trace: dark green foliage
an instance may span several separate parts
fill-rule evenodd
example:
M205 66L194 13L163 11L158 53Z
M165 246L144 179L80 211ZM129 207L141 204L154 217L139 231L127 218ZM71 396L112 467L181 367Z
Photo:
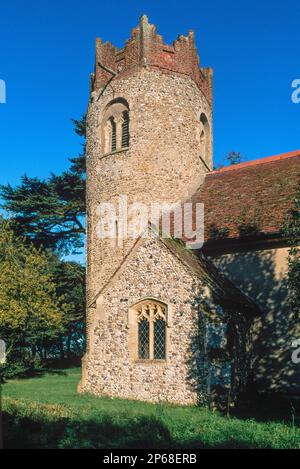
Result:
M0 258L1 262L0 279L0 337L6 341L8 356L7 363L4 367L3 371L6 378L28 374L41 369L50 358L70 359L82 356L85 345L84 334L85 320L85 269L80 263L63 261L57 256L48 251L38 250L15 235L10 227L11 223L0 218Z
M288 238L290 246L288 261L288 294L289 304L295 315L295 319L299 319L300 303L300 228L300 187L295 200L294 206L284 227L284 235Z
M60 326L55 334L45 330L38 341L33 337L26 336L26 340L14 341L13 353L11 353L9 363L5 368L5 373L7 377L25 374L41 368L49 358L71 359L82 356L85 344L84 338L85 296L85 268L76 262L67 262L60 259L62 254L74 253L83 246L85 230L85 140L82 153L77 157L69 159L71 164L69 170L59 175L52 174L45 180L25 175L21 178L21 183L15 187L9 185L0 187L0 195L3 201L2 206L9 215L9 226L17 240L22 252L33 251L35 246L43 257L43 262L54 287L54 292L60 317ZM84 139L86 135L86 115L79 120L73 120L75 132ZM33 321L31 318L16 336L23 337L22 333L29 328L35 330ZM14 318L21 316L21 312L26 309L20 298L20 303ZM10 311L9 300L4 297L1 308ZM8 269L10 273L4 276L11 285L13 279L12 270ZM0 337L7 339L3 325L1 326ZM33 269L39 271L38 262ZM44 283L45 289L50 281Z
M81 118L82 119L76 120L77 119L72 119L72 121L74 125L74 129L75 133L81 137L87 138L86 137L86 114L83 114Z
M17 377L26 377L32 375L44 372L44 366L43 362L37 354L34 359L30 350L20 346L17 350L14 350L9 359L3 368L1 377L3 381Z
M84 139L83 147L83 151L79 156L74 158L70 158L69 160L72 164L70 168L70 172L80 175L82 175L84 179L84 177L86 172L86 160L85 156L86 150L86 132L87 128L86 119L86 114L84 114L81 118L80 120L72 119L72 121L74 125L74 129L75 133Z
M226 159L230 165L233 165L238 164L242 162L242 157L240 152L231 151L227 154Z
M3 200L2 206L9 214L12 219L13 226L17 234L24 236L36 245L66 253L75 252L83 246L85 207L85 143L82 154L75 158L70 159L71 165L69 170L58 176L52 173L45 181L35 177L22 176L20 185L13 187L9 184L0 188L0 195ZM79 120L73 120L75 127L75 132L85 139L86 126L85 115Z
M56 291L57 295L65 305L62 318L63 326L63 334L56 339L52 353L62 359L66 358L69 359L75 356L82 356L85 346L85 268L79 263L72 261L62 261L58 258L52 257L53 277L56 284Z
M216 166L214 166L214 170L218 170L224 167L225 166L231 165L235 165L241 163L243 160L242 154L239 152L234 151L230 151L225 157L226 158L222 158L221 163L220 163Z

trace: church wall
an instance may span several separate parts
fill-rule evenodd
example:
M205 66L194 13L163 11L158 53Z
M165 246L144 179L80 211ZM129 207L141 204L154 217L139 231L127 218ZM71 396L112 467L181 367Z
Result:
M179 404L210 404L215 395L213 390L218 388L218 398L220 401L220 390L226 397L231 381L231 374L235 368L235 383L242 383L246 377L239 363L228 356L227 329L229 314L211 300L198 275L189 270L164 246L156 240L149 240L144 243L126 263L117 276L98 299L90 330L91 335L89 352L85 358L85 371L80 388L82 392L155 402L166 401ZM129 317L131 306L145 298L154 298L166 304L168 309L167 348L167 361L141 361L134 358L134 350L138 343L132 339ZM241 348L235 348L235 357L243 357L243 367L245 368L245 353L246 336L249 332L249 321L237 313L234 322L239 326L233 330L240 330L241 338L233 341ZM232 393L233 400L236 387Z
M189 76L152 71L143 68L132 72L129 76L113 80L98 100L98 92L93 92L88 114L87 151L87 216L88 220L87 247L88 290L90 300L99 290L99 286L109 279L133 244L132 240L125 239L121 246L116 246L116 241L100 240L96 233L99 216L97 212L100 202L118 203L120 194L127 196L128 204L136 201L146 203L170 203L188 199L201 184L207 170L199 157L200 151L200 114L205 113L210 124L210 137L207 165L212 166L211 146L212 142L211 115L211 107L201 91ZM129 126L130 142L127 150L104 154L103 143L102 119L108 104L120 96L128 102L130 122Z
M282 247L274 249L252 250L226 254L213 258L214 263L245 293L254 299L261 308L262 314L255 323L254 334L254 355L253 370L255 383L258 389L265 392L296 393L300 392L300 372L299 365L293 363L291 357L293 350L292 343L299 337L300 331L299 324L289 311L287 303L287 294L288 248Z
M193 304L201 288L199 280L188 274L178 261L167 252L154 245L149 252L150 244L146 243L127 265L126 269L119 277L98 300L94 316L93 333L89 353L86 359L86 367L87 379L83 390L94 394L133 399L146 400L152 402L167 401L185 404L196 404L199 395L193 389L193 385L189 383L190 361L192 356L191 347L191 338L197 329L196 314ZM130 331L128 326L129 307L145 297L155 298L167 304L170 317L170 324L167 330L167 360L163 362L134 362L131 355L130 346Z
M234 283L245 293L257 302L260 308L266 312L276 309L285 310L287 306L286 304L287 298L287 284L286 284L288 264L287 265L288 248L282 248L258 250L251 249L217 256L212 256L213 261L221 271L225 272Z

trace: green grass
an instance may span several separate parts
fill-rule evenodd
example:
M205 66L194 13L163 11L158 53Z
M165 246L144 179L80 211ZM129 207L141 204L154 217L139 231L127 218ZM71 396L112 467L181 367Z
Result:
M155 405L127 400L102 398L86 395L78 395L76 389L80 376L80 369L72 369L48 373L39 377L10 381L3 386L3 400L4 444L6 448L155 448L300 448L300 429L283 423L265 422L259 423L254 420L240 420L236 418L227 418L217 413L202 408L175 406L164 404Z

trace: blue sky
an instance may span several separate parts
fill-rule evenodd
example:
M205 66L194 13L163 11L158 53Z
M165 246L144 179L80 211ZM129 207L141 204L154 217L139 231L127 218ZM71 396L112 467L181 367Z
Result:
M0 182L16 184L23 173L45 177L51 172L60 172L68 166L68 157L76 155L80 151L79 140L73 133L70 119L79 117L86 109L89 90L89 74L93 70L95 37L100 37L121 47L142 13L148 14L150 21L157 24L159 32L169 44L180 34L194 29L201 65L214 67L214 155L217 163L231 150L240 151L247 160L299 149L300 106L291 102L291 81L300 77L299 56L300 30L300 4L298 0L278 1L188 0L184 1L164 0L117 0L113 1L89 0L1 0L0 15L0 78L7 82L7 104L0 104L0 149L1 163Z

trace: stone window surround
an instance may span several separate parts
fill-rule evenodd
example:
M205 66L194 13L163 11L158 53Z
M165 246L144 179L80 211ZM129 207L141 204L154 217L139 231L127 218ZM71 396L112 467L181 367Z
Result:
M102 157L128 150L130 146L122 147L122 125L124 121L123 114L124 112L128 113L129 127L130 125L130 111L129 106L126 100L122 97L118 97L109 102L104 109L101 127ZM111 138L111 120L113 119L116 125L116 149L112 151L111 146L112 143ZM130 134L130 127L129 129L129 136Z
M127 329L129 329L129 347L130 353L133 363L143 365L166 365L168 362L169 336L169 330L172 326L171 320L172 316L171 309L170 305L160 299L152 297L144 297L139 300L130 306L128 310L127 325ZM137 307L142 304L148 302L161 304L166 310L166 359L139 359L138 354L138 336Z
M206 163L209 152L210 142L210 132L211 132L208 118L204 112L201 112L198 122L199 128L199 134L200 152L200 156Z
M103 154L100 158L100 159L113 155L121 153L126 153L129 149L131 147L123 147L123 148Z

